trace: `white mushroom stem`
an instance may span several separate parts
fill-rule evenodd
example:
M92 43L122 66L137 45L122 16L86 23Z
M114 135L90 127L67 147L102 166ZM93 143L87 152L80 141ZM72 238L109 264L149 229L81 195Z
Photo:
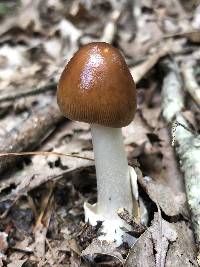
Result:
M98 213L108 218L112 218L117 217L117 210L120 208L126 208L132 215L132 199L130 181L128 163L124 149L122 133L120 128L114 128L106 127L98 125L91 125L92 134L93 150L94 150L98 192L97 193L98 209Z
M120 208L124 208L129 211L130 214L133 214L133 201L129 167L124 148L121 128L113 128L96 125L91 125L93 147L94 151L97 181L97 204L91 205L85 202L85 214L86 220L93 225L95 225L97 221L104 221L103 227L103 231L106 235L104 239L112 241L117 241L117 244L122 243L123 237L123 232L120 228L125 226L127 228L126 223L119 218L116 211Z

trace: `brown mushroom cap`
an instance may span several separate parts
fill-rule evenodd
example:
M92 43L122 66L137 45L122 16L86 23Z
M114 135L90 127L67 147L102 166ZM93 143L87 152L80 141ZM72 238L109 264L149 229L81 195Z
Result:
M60 78L58 86L57 97L58 104L63 114L70 119L90 123L94 123L106 126L119 128L128 125L133 120L136 108L136 91L135 84L124 59L118 49L115 48L109 44L102 42L94 42L81 47L74 55L66 66Z

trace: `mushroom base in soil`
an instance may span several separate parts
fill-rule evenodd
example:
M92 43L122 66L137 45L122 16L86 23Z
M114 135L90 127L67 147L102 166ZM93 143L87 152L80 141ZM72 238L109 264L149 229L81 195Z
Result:
M127 236L122 228L126 228L128 231L131 230L129 225L119 218L117 212L120 208L124 208L131 214L133 214L133 202L135 198L131 193L135 191L135 183L131 181L131 176L135 181L136 174L133 168L132 175L130 175L130 171L124 148L121 128L112 128L101 126L96 124L92 124L91 127L93 147L94 151L97 181L97 203L93 205L86 203L84 204L85 216L85 221L90 223L92 226L96 225L98 221L102 221L102 232L106 234L99 238L110 241L115 241L119 246L123 241L127 241Z

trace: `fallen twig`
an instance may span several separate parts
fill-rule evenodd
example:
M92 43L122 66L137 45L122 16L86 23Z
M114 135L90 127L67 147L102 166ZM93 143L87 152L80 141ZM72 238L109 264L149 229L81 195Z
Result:
M8 101L13 101L20 98L29 96L33 96L34 95L43 93L47 91L54 90L56 89L56 83L51 83L49 84L41 87L35 88L33 90L33 88L21 91L19 89L14 91L8 91L7 89L6 93L1 93L0 98L0 103Z
M18 126L13 129L9 132L4 135L0 141L0 150L3 154L12 152L16 153L31 149L34 149L40 145L49 135L55 128L56 124L57 124L63 120L63 117L57 107L56 103L54 102L39 110L32 114L26 119ZM0 172L7 170L12 166L16 164L19 158L15 156L4 155L0 160Z
M45 246L46 236L48 229L51 216L52 212L53 204L53 191L55 186L54 182L53 184L50 184L49 189L46 195L44 195L42 201L41 206L41 210L39 215L36 221L35 227L33 232L34 232L35 239L34 248L34 253L36 256L41 258L44 257L45 253Z
M147 73L147 72L151 70L159 60L160 58L164 56L168 53L169 53L171 47L171 43L168 43L167 45L163 47L160 51L154 54L149 56L146 61L145 61L138 65L134 66L130 68L130 71L134 79L135 83L138 83Z
M184 107L184 100L183 96L180 91L182 84L179 73L176 70L176 65L172 63L165 62L168 70L163 83L162 93L163 99L163 115L165 119L169 124L174 125L174 121L178 121L178 123L184 125L184 127L179 125L176 129L175 138L175 150L179 158L179 162L184 175L186 191L189 207L191 211L193 225L195 233L197 245L198 253L198 260L200 256L200 215L199 210L200 196L199 192L200 192L200 137L199 135L195 135L192 131L188 131L189 127L181 112L181 108Z
M191 29L191 30L179 32L167 34L163 35L163 39L166 39L176 37L188 37L192 35L193 34L199 34L199 31L194 29Z
M192 65L188 63L183 63L181 67L182 72L185 84L185 89L190 95L196 103L200 106L200 88L194 77Z
M5 152L0 152L0 157L9 156L20 156L35 155L48 156L52 155L61 156L71 157L83 159L91 161L94 161L94 159L86 157L81 156L74 154L70 154L64 153L53 151L36 151L34 152L21 152L17 153L13 152L7 153L8 152L3 153Z
M101 37L100 41L105 42L112 44L114 38L116 33L117 27L117 25L116 25L119 18L121 12L118 10L114 10L111 14L110 20L106 25L103 31L102 37Z

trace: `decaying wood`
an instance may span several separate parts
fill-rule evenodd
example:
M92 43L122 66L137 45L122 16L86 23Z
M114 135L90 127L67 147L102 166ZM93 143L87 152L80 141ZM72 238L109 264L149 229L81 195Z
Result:
M191 212L193 225L196 237L198 251L200 251L200 215L199 211L200 205L199 206L200 200L200 148L200 136L195 134L191 131L188 130L189 127L186 121L181 112L181 108L184 107L184 99L182 95L181 90L182 85L180 77L176 70L176 66L171 63L167 65L168 71L164 80L163 85L162 91L163 101L163 115L166 121L173 127L173 125L176 121L180 124L184 125L184 127L179 125L176 130L175 137L175 150L179 158L180 166L184 174L185 183L186 191L188 202Z
M36 222L34 229L35 242L34 245L34 254L38 257L44 257L45 253L45 246L46 236L48 229L51 216L52 212L53 202L53 196L54 184L50 184L49 187L49 189L47 193L43 198L41 205L41 210Z
M32 114L26 119L18 126L13 129L9 132L4 135L6 136L1 136L0 143L0 151L4 153L7 152L19 152L29 150L33 150L48 137L50 133L54 130L56 125L64 119L57 107L56 103L54 102L45 107L40 109L36 112ZM5 156L0 159L0 172L8 170L18 161L18 157Z
M0 98L0 103L8 101L13 101L20 98L34 95L43 93L47 91L55 90L57 85L55 84L57 83L50 83L50 84L40 87L33 89L34 88L23 90L16 90L10 91L6 90L6 93L1 93Z

